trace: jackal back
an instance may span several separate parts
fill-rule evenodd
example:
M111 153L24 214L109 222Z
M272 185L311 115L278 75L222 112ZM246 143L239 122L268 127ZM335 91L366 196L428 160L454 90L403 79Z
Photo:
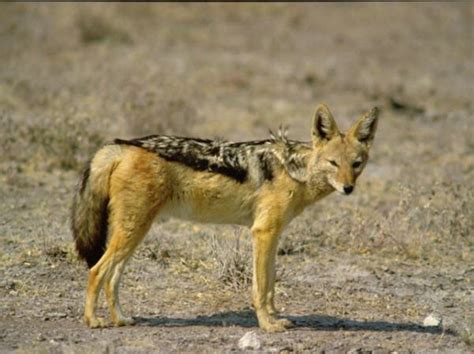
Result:
M287 139L285 134L280 130L277 135L271 134L271 139L241 142L231 142L218 139L214 140L161 135L153 135L130 140L115 139L114 144L136 146L155 153L165 160L183 164L195 170L221 174L231 178L239 183L243 183L251 180L259 185L266 181L272 181L275 171L284 167L293 179L300 180L304 178L306 164L304 159L311 150L311 144Z

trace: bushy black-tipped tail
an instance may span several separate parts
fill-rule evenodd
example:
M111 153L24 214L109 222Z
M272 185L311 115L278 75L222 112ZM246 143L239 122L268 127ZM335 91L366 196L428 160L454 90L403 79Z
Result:
M106 250L108 230L109 200L109 180L114 164L114 160L106 149L112 150L114 146L109 146L98 152L90 164L85 168L77 191L74 197L72 208L71 226L78 254L82 258L87 262L89 268L93 267L100 259Z

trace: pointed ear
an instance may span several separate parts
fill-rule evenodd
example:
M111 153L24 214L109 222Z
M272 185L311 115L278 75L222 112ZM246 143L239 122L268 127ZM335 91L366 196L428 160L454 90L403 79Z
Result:
M313 120L312 131L312 135L313 145L317 146L316 145L330 140L337 135L340 134L336 123L328 107L324 104L319 104L316 109Z
M352 126L347 135L351 136L360 142L366 144L369 148L373 141L377 126L378 120L379 111L377 107L375 107L365 114Z

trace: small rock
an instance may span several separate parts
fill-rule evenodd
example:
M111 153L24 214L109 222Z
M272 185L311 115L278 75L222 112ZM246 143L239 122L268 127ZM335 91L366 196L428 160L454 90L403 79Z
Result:
M238 343L239 348L244 350L245 349L260 349L261 347L261 343L256 334L254 331L250 331L252 332L248 332L242 337L241 337Z
M55 336L54 339L55 341L60 342L58 341L63 341L65 340L65 336L63 334L59 334Z
M5 282L2 284L5 289L15 291L16 289L16 283L13 281L7 281L9 282Z
M48 321L52 319L65 318L67 317L67 315L66 313L58 312L49 312L51 313L46 313L43 317L43 319L44 321Z
M436 327L440 326L442 321L441 317L435 314L431 314L425 318L423 322L423 326L426 327Z

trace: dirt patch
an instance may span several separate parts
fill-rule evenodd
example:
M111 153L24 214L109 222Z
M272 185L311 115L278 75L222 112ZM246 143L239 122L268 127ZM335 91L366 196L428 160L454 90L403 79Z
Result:
M263 351L360 352L471 352L473 340L474 220L474 182L472 26L474 8L471 3L361 4L0 4L0 259L0 350L24 352L184 352L237 351L240 337L255 330ZM125 311L138 319L136 327L90 330L81 322L87 269L76 257L69 228L69 207L81 167L100 145L116 137L127 138L157 133L245 140L266 138L268 129L289 124L291 137L308 141L312 111L318 102L328 103L343 130L360 114L376 104L382 113L371 160L351 197L331 196L312 207L292 223L283 236L279 248L276 296L281 312L297 325L285 334L266 334L259 330L250 303L250 238L247 230L229 226L199 225L173 220L155 225L127 268L120 294ZM422 321L431 314L442 321L438 327L424 327ZM107 316L104 302L100 314Z

